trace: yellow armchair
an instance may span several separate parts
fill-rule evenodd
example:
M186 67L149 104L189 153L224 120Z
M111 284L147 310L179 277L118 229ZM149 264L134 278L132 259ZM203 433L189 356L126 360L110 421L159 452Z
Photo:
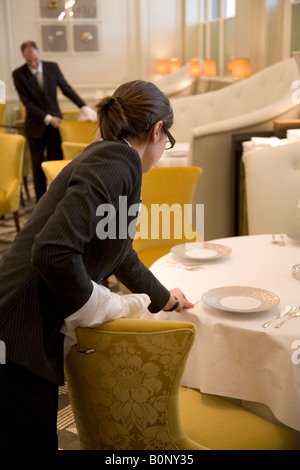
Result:
M268 422L248 411L223 399L180 387L182 376L195 336L195 325L187 322L121 318L104 324L96 328L77 328L77 345L70 350L65 362L65 369L71 403L79 436L81 448L86 450L226 450L249 449L253 450L268 449L272 450L295 449L294 436L287 430Z
M49 184L54 180L59 173L71 160L54 160L50 161L46 161L42 162L42 169Z
M10 213L13 213L17 231L20 231L18 212L20 203L20 198L22 178L23 160L24 156L25 140L23 136L12 134L1 134L0 137L0 216Z
M165 167L153 168L149 173L143 174L142 189L142 204L135 238L133 242L133 247L137 252L139 257L144 264L149 267L158 259L162 256L170 252L172 246L182 243L194 241L203 241L199 234L194 230L190 217L184 218L184 214L188 215L186 205L192 205L193 197L199 179L202 173L202 169L198 167L185 166L187 167ZM179 218L172 219L172 209L174 209L174 216ZM158 217L158 207L162 215ZM168 223L170 226L170 233L168 233Z
M106 323L95 329L77 328L77 346L71 350L65 362L65 366L70 398L79 435L81 448L85 450L149 450L204 449L201 445L191 441L185 434L180 422L178 396L180 381L188 354L193 342L194 328L193 324L177 322L127 319L126 318Z
M4 117L6 108L6 104L0 103L0 125L4 125L5 123ZM6 133L6 129L5 128L0 126L0 134Z
M63 141L62 144L63 159L66 160L71 160L75 158L82 153L85 148L86 148L88 144L87 143L83 143L73 142Z
M62 122L59 128L61 136L62 141L82 143L90 144L99 139L99 129L98 124L90 121L69 121L65 120L67 121Z
M79 115L79 111L80 112L78 108L74 109L63 109L61 110L62 114L64 120L73 121L79 120L78 119Z
M25 137L25 146L24 150L23 167L22 173L24 186L28 200L30 200L30 196L28 182L27 178L30 173L32 168L31 161L31 156L29 147L28 142L25 135L24 122L25 121L21 119L13 122L13 125L15 128L16 133ZM21 193L21 198L22 196L22 191Z

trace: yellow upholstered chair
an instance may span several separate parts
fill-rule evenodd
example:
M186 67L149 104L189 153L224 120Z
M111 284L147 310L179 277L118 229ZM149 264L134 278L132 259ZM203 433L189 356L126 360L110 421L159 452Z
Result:
M4 125L5 123L4 117L6 108L6 104L0 103L0 125ZM6 129L5 128L0 126L0 134L6 133Z
M22 178L22 172L24 152L25 142L25 138L22 136L14 134L1 134L0 137L0 216L10 213L13 213L17 231L20 231L18 213L20 202L20 197Z
M162 256L170 252L172 246L182 243L194 241L203 241L198 233L195 232L192 226L191 219L184 220L183 214L187 214L187 209L183 205L192 205L193 195L199 179L202 173L202 169L198 167L185 166L187 167L165 167L153 168L149 173L143 174L142 189L142 205L135 238L133 244L134 249L138 252L139 257L144 264L149 267L158 259ZM174 207L174 223L170 213L170 208ZM159 207L160 207L162 216L160 222L157 216ZM168 221L170 221L170 233L164 230L168 227Z
M26 193L28 199L30 199L30 195L29 191L28 180L27 178L30 173L32 168L31 161L31 156L29 146L26 138L25 144L23 164L23 183ZM25 134L25 124L26 112L26 108L20 100L19 105L19 118L13 122L13 126L15 126L15 132L26 137Z
M46 178L49 184L54 180L59 173L71 160L54 160L52 161L46 161L42 162L42 168Z
M193 343L194 327L191 323L129 319L123 318L92 329L77 328L77 346L71 350L65 362L65 368L70 398L82 449L89 450L111 449L127 450L201 449L201 446L187 438L180 422L178 404L178 392L181 378L189 351Z
M63 109L61 110L62 116L64 120L73 121L74 121L78 120L79 114L79 110L78 108L76 109ZM26 109L23 103L19 101L20 119L24 121L26 116Z
M25 135L24 125L24 121L22 120L17 120L13 122L13 126L15 127L15 132L20 135L23 135L25 138L25 145L24 152L23 167L22 171L23 183L27 196L28 200L30 200L30 196L28 182L28 175L30 174L32 166L31 163L31 156L29 147L28 142Z
M294 437L289 431L270 423L246 410L225 400L180 387L181 379L195 335L195 327L192 323L175 321L149 320L123 318L106 323L96 328L77 328L77 345L70 350L65 362L65 369L71 403L79 436L81 448L85 450L163 450L252 449L295 449Z
M99 139L99 129L98 124L90 121L63 121L59 128L61 136L62 141L72 142L83 143L89 144Z
M63 141L62 143L63 159L67 160L71 160L75 158L79 155L81 154L88 144L86 143L71 142Z
M25 121L26 115L26 108L22 102L20 100L19 104L20 118L20 119L24 121Z
M80 112L78 108L76 109L62 109L61 112L64 120L71 121L77 121L79 116L79 112Z

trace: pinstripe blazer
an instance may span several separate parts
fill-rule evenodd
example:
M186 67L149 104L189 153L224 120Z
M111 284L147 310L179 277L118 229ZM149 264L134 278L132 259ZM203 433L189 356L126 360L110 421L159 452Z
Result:
M47 62L43 61L43 77L44 85L43 90L41 90L36 79L31 72L26 64L15 70L12 74L15 86L18 92L20 98L26 108L25 132L28 137L37 138L41 138L45 132L46 126L43 121L47 114L59 117L62 117L57 98L57 87L59 87L65 96L66 96L75 104L79 107L85 106L85 103L67 82L64 77L57 64L53 62Z
M58 384L63 384L63 336L59 331L65 318L80 309L88 300L92 291L92 281L99 282L113 273L133 293L147 293L151 300L149 310L154 313L162 309L169 299L169 291L163 287L147 268L140 262L136 253L132 248L132 239L118 234L119 220L119 196L127 196L128 207L140 202L142 173L140 157L136 151L125 143L116 143L101 141L89 145L83 153L64 168L41 199L27 224L17 236L11 248L4 256L0 265L0 339L6 343L7 359L21 365L49 381ZM111 219L117 228L117 238L99 239L96 232L100 218L97 214L97 208L102 204L111 204L115 209L115 216ZM128 217L127 223L131 224L136 217Z

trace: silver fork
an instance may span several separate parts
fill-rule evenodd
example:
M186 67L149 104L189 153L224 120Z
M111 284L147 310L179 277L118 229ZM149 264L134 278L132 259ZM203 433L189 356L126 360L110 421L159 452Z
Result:
M283 321L276 325L275 324L275 328L279 328L286 322L293 318L299 317L300 315L300 311L298 307L297 306L293 306L291 311L289 312L287 316Z
M274 321L283 317L289 313L291 309L291 306L287 306L283 308L277 316L272 318L265 323L260 327L265 328L266 328Z
M190 265L174 263L169 262L165 261L164 260L162 264L165 266L181 268L188 270L192 270L197 269L201 267L200 265Z
M280 235L280 239L278 242L276 239L274 233L272 236L272 244L278 244L279 246L283 246L285 245L284 236L282 235Z

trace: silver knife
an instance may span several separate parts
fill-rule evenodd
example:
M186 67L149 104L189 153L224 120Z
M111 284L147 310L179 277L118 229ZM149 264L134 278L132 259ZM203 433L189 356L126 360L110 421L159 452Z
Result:
M291 309L291 306L285 306L277 316L272 318L262 325L262 328L266 328L274 321L278 319L280 319L289 313Z

